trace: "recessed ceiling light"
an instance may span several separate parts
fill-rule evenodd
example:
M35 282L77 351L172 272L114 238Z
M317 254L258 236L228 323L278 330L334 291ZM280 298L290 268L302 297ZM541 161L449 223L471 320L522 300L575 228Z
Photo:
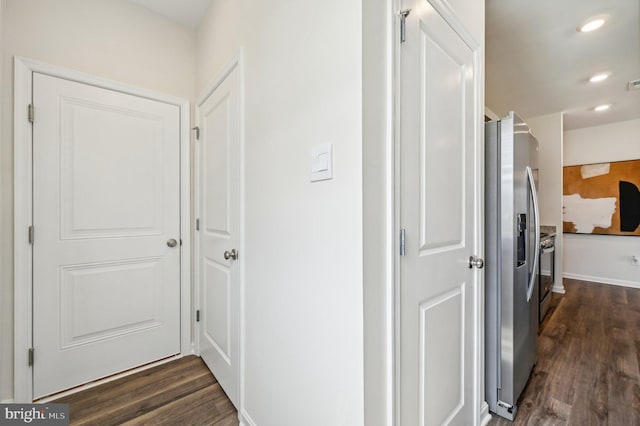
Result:
M605 19L600 17L601 18L597 18L591 19L585 23L580 26L576 29L580 32L590 32L598 29L603 26L606 21Z
M609 74L607 73L601 73L593 76L588 80L593 83L598 82L600 82L608 78Z
M609 104L604 104L602 105L596 106L594 109L594 111L599 112L605 111L609 109L612 106Z

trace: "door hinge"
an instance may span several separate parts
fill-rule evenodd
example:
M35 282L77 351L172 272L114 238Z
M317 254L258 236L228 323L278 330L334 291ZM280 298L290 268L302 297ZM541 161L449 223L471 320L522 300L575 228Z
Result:
M196 218L196 224L195 228L196 230L200 230L200 222L199 218Z
M412 9L404 9L406 10L402 10L399 12L400 20L400 42L403 43L406 41L406 19L409 14L410 14L411 10Z
M34 242L34 228L33 226L29 226L28 229L28 240L29 244L33 244Z
M29 122L33 123L34 121L34 108L33 104L29 104L28 107L28 118Z
M197 310L196 313L196 322L199 322L200 320L200 310Z
M405 256L405 230L404 228L400 230L399 248L400 256Z
M28 353L28 366L33 366L34 362L34 348L29 348Z
M191 129L194 130L195 130L196 134L196 139L199 140L200 138L200 128L197 126L196 126Z

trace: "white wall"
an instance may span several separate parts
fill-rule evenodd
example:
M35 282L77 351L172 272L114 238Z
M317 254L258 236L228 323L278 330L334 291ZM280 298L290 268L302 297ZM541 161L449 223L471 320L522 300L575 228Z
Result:
M245 275L244 317L246 336L244 344L243 413L259 425L363 425L363 288L362 265L362 133L361 2L325 1L287 1L215 0L198 33L198 77L200 91L218 74L240 46L244 48L245 100L246 249L243 255ZM327 142L334 144L334 180L309 183L310 150L313 145Z
M241 14L246 30L244 41L246 64L246 236L247 252L245 305L246 309L246 410L259 425L363 425L362 137L361 2L273 0L269 2L249 1ZM315 183L309 183L309 160L311 146L325 142L334 143L334 180Z
M459 18L461 22L482 48L484 52L485 40L485 1L469 0L449 0L448 2L458 18Z
M218 75L237 55L242 43L243 29L241 15L241 9L242 1L236 0L213 0L197 31L197 96L201 95L212 81L220 76Z
M2 63L0 72L3 93L1 106L0 137L0 233L2 237L0 244L0 400L12 398L13 392L13 143L12 137L13 109L13 56L17 55L111 79L191 100L195 93L195 33L161 16L123 0L2 0Z
M640 258L640 237L581 234L564 234L564 271L566 277L599 282L640 287L640 267L632 265L631 256L635 255ZM568 131L564 133L564 166L596 163L640 159L640 144L638 138L640 134L640 119Z
M539 184L538 193L541 225L556 226L557 235L555 241L556 246L555 259L555 276L554 291L563 292L562 277L563 251L562 216L562 178L563 134L563 117L561 112L548 115L526 119L526 121L539 142Z

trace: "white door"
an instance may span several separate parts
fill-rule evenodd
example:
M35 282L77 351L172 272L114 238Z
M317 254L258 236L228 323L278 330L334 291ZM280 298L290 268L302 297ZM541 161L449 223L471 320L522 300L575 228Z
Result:
M33 253L33 294L34 398L40 397L180 352L180 279L179 108L175 106L89 85L36 73L33 78L33 102L36 115L33 127L33 220L35 233Z
M405 230L405 254L400 260L399 414L401 426L472 425L475 418L473 397L475 384L474 349L474 289L479 274L476 268L469 269L469 258L476 248L476 230L479 225L475 216L477 163L476 152L478 148L476 107L474 53L427 0L412 0L408 6L412 10L406 20L406 41L401 45L400 166L400 228Z
M233 403L238 407L239 395L239 265L241 253L238 253L239 241L240 165L239 72L236 66L198 107L199 140L198 153L199 158L198 171L199 190L198 223L199 250L198 255L198 274L200 285L200 301L199 344L201 356Z

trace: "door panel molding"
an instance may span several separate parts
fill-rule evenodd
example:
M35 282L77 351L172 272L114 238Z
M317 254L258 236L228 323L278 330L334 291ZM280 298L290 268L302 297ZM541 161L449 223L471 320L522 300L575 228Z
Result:
M450 333L442 333L442 314L439 318L431 312L438 310L448 311L448 323L453 324L457 319L460 336L464 336L464 311L466 292L466 283L461 283L454 289L419 304L420 326L420 395L420 424L428 425L433 424L448 424L453 417L461 410L464 404L464 359L465 343L463 338L458 339L452 339ZM430 375L435 375L428 367L427 358L439 358L439 362L446 371L445 375L451 379L449 383L443 384L430 382L430 387L427 383ZM451 398L455 403L454 407L438 406L435 402L434 395L444 392L456 394L458 400ZM430 347L428 335L437 335L432 340ZM461 354L457 360L451 354L453 353ZM430 315L434 316L433 321L430 321ZM456 384L454 377L458 379Z
M182 354L192 353L194 349L191 331L191 234L190 139L190 108L187 100L65 68L51 65L21 57L14 57L14 64L14 402L31 402L33 398L33 371L27 361L28 351L32 346L33 339L32 282L33 253L28 231L33 222L33 211L32 126L27 117L28 107L33 99L32 80L35 72L72 81L136 96L176 106L180 112L179 136L180 140L180 228L181 235L180 258L180 350ZM34 235L37 242L37 229Z
M121 335L141 330L160 326L158 288L142 288L144 280L137 280L130 282L114 279L115 287L97 299L91 300L87 295L82 293L87 291L86 287L91 287L91 279L95 272L116 274L124 272L138 272L138 276L146 274L158 284L161 279L161 257L151 257L149 258L120 260L60 266L61 309L60 316L62 329L60 347L66 349L112 338ZM122 321L98 327L91 320L94 313L103 310L118 310L123 300L119 296L131 285L139 287L137 300L135 304L137 308L133 316L120 319ZM78 307L79 302L85 305L86 311L79 311Z

